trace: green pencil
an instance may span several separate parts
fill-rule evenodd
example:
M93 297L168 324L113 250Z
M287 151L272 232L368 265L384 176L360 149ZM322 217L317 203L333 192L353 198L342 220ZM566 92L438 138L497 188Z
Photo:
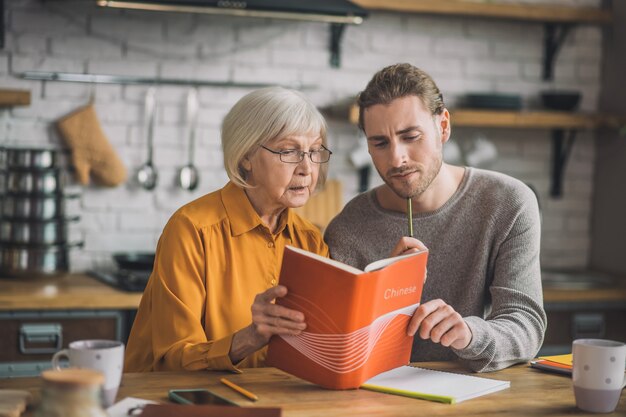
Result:
M408 235L409 237L413 237L413 232L412 213L412 202L410 197L408 198L407 199L407 205L408 225Z

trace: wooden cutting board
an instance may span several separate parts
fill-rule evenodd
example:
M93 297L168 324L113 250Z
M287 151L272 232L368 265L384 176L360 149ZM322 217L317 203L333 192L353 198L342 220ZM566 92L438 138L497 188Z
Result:
M0 89L0 107L26 106L30 105L31 101L31 95L30 91L26 90L8 89Z

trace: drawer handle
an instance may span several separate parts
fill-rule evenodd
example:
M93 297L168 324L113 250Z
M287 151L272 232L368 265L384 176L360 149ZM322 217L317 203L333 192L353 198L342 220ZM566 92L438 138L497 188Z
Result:
M61 349L63 341L62 334L62 328L61 324L55 323L46 323L42 324L34 323L24 324L20 327L19 347L22 354L48 354L53 353ZM46 345L43 347L40 345Z

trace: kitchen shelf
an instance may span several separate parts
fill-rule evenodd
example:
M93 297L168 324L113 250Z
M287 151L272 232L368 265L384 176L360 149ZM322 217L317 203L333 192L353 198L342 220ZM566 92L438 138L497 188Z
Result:
M446 0L433 1L429 0L352 0L358 5L369 10L417 13L435 15L468 16L487 18L536 22L544 23L543 58L543 68L542 75L544 80L552 80L554 72L554 62L559 49L563 44L572 27L577 24L592 24L607 25L612 23L613 19L612 12L608 9L585 7L491 3L483 3L478 1Z
M612 20L612 13L607 10L597 8L583 7L536 5L525 4L485 3L476 1L446 0L433 1L429 0L352 0L356 5L371 10L446 15L467 16L476 16L490 18L543 22L566 23L609 24Z
M596 114L574 113L554 111L509 111L466 109L455 109L450 111L452 124L456 127L476 127L499 128L530 129L565 129L569 130L592 129L603 127L615 127L619 125L618 119L613 117ZM353 124L358 124L359 109L354 105L349 108L349 121Z
M30 91L26 90L6 89L0 89L0 107L25 106L30 105L31 100L31 96Z
M451 118L454 126L471 127L505 128L526 129L592 129L613 124L613 119L595 114L588 114L553 111L508 111L486 110L464 109L451 110Z
M594 114L575 113L555 111L513 111L462 109L450 110L452 127L508 128L513 129L550 129L552 133L552 154L551 195L559 198L562 194L563 173L578 130L602 128L617 128L625 123L616 117ZM347 115L351 124L358 124L359 112L358 106L354 104L348 107ZM341 114L338 110L340 106L330 108L332 114Z
M564 170L576 137L577 130L607 127L616 127L620 124L617 118L595 114L588 114L551 111L503 111L463 109L451 110L451 121L453 126L462 127L502 128L525 129L550 129L552 136L551 186L550 193L554 198L562 196Z

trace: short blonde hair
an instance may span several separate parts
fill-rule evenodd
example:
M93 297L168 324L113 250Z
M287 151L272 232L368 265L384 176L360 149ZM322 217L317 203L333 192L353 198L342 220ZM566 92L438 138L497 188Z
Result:
M225 170L231 181L242 188L252 187L246 180L246 173L241 164L244 158L256 151L259 145L263 145L276 138L311 133L319 134L325 147L327 143L327 127L324 118L314 105L300 92L280 87L269 87L253 91L246 95L237 102L225 117L222 125L221 136ZM318 185L323 186L327 177L328 164L324 163L320 167Z

